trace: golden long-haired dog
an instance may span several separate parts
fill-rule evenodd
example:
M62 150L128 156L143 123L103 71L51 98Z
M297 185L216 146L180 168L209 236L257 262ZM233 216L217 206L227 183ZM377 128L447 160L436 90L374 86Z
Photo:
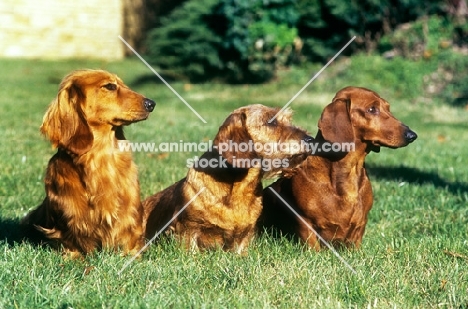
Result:
M65 251L74 256L102 248L121 249L126 253L135 253L145 244L142 225L143 216L137 171L130 152L119 151L118 140L124 140L123 126L146 119L155 106L154 102L131 90L116 75L100 70L79 70L71 73L62 80L57 96L44 115L41 131L58 150L48 163L45 179L46 197L40 206L31 212L22 220L27 236L37 240L43 240L57 246L63 245Z
M143 203L147 220L146 227L146 237L151 238L165 226L187 204L187 208L172 222L169 228L174 231L183 244L189 249L221 248L228 251L243 253L255 231L255 226L262 209L262 179L288 173L307 157L308 147L299 147L303 143L310 143L313 139L302 130L291 125L291 112L286 110L270 123L268 122L278 113L279 109L266 107L258 104L240 108L231 113L220 128L213 142L213 149L203 154L200 158L189 170L186 177L168 188L146 199ZM292 146L273 150L273 143ZM189 204L189 200L200 194Z
M337 153L327 153L321 152L307 158L300 166L292 178L279 180L264 190L264 208L261 221L265 227L275 227L288 234L294 234L313 248L320 249L321 244L311 227L326 241L341 246L360 246L367 222L367 216L373 204L373 191L364 165L366 156L372 151L379 152L381 147L397 148L406 146L417 138L416 133L394 117L390 111L389 103L373 91L358 87L347 87L337 92L331 104L324 109L318 124L319 130L316 137L317 144L336 143L340 145L354 145L354 150ZM301 217L300 219L271 192L272 187Z

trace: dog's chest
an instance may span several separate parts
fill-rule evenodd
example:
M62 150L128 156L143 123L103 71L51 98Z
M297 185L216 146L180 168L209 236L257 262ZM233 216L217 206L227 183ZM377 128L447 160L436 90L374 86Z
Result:
M255 222L259 215L262 207L261 200L261 196L257 196L249 192L245 192L240 200L238 197L233 196L232 192L224 192L224 194L205 196L200 202L202 203L194 203L193 208L188 211L198 214L202 213L205 215L202 216L208 225L216 226L223 229L229 230L251 226Z
M88 203L90 219L97 222L104 223L111 226L131 209L137 201L139 190L136 167L128 156L128 154L118 155L110 153L106 155L90 156L88 163L85 167L85 177L84 181Z

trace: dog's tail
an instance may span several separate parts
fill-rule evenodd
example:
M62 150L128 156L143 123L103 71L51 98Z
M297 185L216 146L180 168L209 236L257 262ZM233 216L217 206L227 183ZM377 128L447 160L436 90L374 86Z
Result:
M20 222L20 236L22 240L25 240L33 243L42 245L43 244L50 243L51 240L60 239L62 235L60 231L54 228L46 228L51 225L47 218L46 207L42 204L35 209L29 212Z

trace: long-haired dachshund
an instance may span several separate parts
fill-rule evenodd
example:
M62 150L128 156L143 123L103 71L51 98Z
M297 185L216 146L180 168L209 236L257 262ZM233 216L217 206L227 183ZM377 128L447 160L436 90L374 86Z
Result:
M321 245L311 227L325 240L340 246L360 246L367 221L367 216L373 204L373 193L364 165L366 155L372 151L379 152L381 147L399 148L407 145L416 139L417 135L390 113L389 103L374 92L365 88L347 87L338 92L331 103L324 109L318 124L319 130L315 140L319 143L338 143L342 145L350 145L354 143L355 150L336 153L317 153L313 156L309 156L300 166L295 175L289 179L281 179L264 190L264 208L261 221L264 227L275 227L286 234L296 235L310 246L318 250ZM302 218L300 219L276 197L271 188L275 190ZM331 144L327 144L325 149L331 149Z
M283 112L273 121L269 122L280 110L275 108L269 108L258 104L240 108L231 113L220 128L213 142L213 149L203 154L200 158L189 170L186 177L168 188L146 199L143 203L147 219L146 228L146 237L151 238L158 232L187 205L186 209L168 226L188 249L198 249L217 248L238 253L244 253L254 233L257 220L262 210L262 179L292 172L295 167L307 157L308 147L301 147L302 143L310 143L313 139L302 130L291 125L291 111L287 110ZM272 148L274 143L285 147ZM199 193L191 203L188 202Z
M119 140L124 140L123 126L146 119L155 106L154 102L131 90L116 75L100 70L79 70L71 73L62 80L57 96L44 115L41 131L58 150L48 163L45 179L46 197L40 206L28 214L22 221L27 236L37 240L43 240L57 247L62 246L66 252L75 257L101 248L120 249L125 253L137 252L144 244L142 223L143 215L136 167L129 152L120 151L118 146Z

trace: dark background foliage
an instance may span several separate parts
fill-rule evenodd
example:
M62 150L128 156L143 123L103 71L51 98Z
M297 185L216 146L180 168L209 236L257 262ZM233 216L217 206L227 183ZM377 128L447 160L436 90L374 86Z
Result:
M388 58L401 57L416 61L429 57L448 57L443 51L457 47L466 49L468 34L466 3L462 0L439 0L433 1L411 0L365 0L361 1L321 0L189 0L177 1L178 5L167 6L162 15L148 32L146 43L146 57L168 77L193 82L212 80L236 83L259 83L268 81L276 77L279 70L308 62L325 63L355 35L357 39L342 53L347 56L357 53L379 53ZM455 80L450 91L464 95L464 77L451 65L439 68L449 72ZM443 96L449 96L442 80L437 93ZM467 61L457 60L457 67L467 68Z

